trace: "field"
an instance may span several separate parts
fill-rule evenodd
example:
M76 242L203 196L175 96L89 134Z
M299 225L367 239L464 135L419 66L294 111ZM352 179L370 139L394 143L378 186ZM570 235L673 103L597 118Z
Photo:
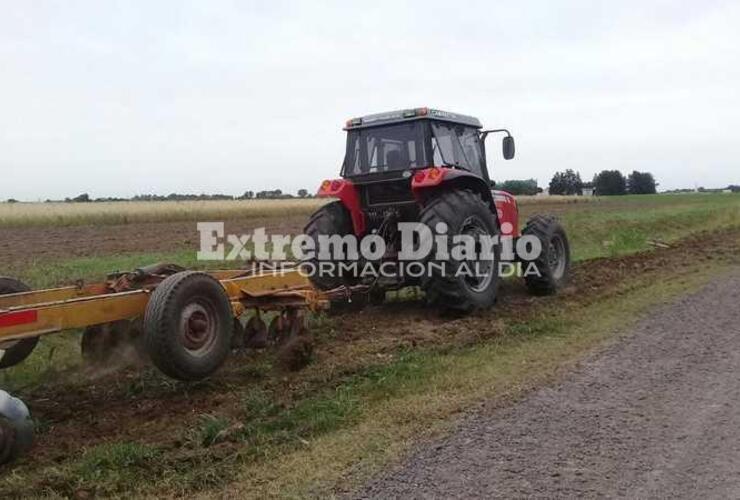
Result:
M517 279L505 282L497 308L463 318L443 318L430 313L414 293L391 294L389 304L352 313L312 318L317 344L314 362L299 373L282 373L270 352L236 353L217 375L196 385L175 383L148 367L123 365L102 373L85 370L79 359L79 331L47 337L27 363L0 373L0 386L15 391L27 401L37 422L38 440L32 454L5 472L0 483L1 496L183 495L318 496L348 492L381 467L396 460L421 439L444 433L451 419L484 399L510 400L547 381L656 304L698 286L740 262L740 195L695 194L600 198L537 198L521 200L522 218L541 212L557 213L568 231L576 262L572 284L559 296L532 299ZM273 232L298 233L320 200L283 201L0 205L0 275L16 275L35 287L59 285L157 261L172 261L192 267L204 266L195 260L196 220L226 220L227 231L244 232L262 226Z

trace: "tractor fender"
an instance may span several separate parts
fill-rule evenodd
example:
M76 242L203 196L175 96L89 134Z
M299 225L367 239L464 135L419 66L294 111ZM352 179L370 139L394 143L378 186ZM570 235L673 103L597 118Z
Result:
M506 191L497 190L493 190L492 193L500 226L502 236L509 236L516 237L520 236L518 217L518 205L514 196Z
M350 181L346 179L337 179L333 180L326 180L322 182L317 193L317 197L322 198L337 198L349 212L352 222L355 235L359 237L365 233L366 227L365 215L363 211L359 192L356 186Z
M433 167L431 168L417 171L412 178L411 186L412 192L417 202L423 205L425 200L436 190L443 188L457 188L468 189L479 194L484 201L489 205L492 211L496 214L493 195L487 183L480 177L470 172L462 170L450 168Z

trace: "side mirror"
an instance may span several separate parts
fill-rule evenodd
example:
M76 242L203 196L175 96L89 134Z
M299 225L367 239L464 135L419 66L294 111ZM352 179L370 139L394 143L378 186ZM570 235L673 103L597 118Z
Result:
M502 142L503 150L503 156L505 160L509 160L515 157L515 145L514 138L509 135L504 137Z

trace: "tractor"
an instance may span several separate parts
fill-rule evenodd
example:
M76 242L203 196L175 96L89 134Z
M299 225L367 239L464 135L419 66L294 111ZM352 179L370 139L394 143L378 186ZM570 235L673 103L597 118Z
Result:
M439 309L466 312L490 307L496 302L502 261L529 269L523 275L527 288L534 294L551 294L566 284L570 266L570 250L566 233L555 217L535 214L520 231L518 205L513 195L496 189L489 173L485 140L491 134L505 134L502 141L503 158L510 161L515 153L514 139L507 129L484 130L479 119L469 116L424 107L364 116L348 120L344 129L347 133L346 152L339 179L322 181L317 197L334 198L312 215L304 231L316 248L335 236L380 237L386 245L383 255L364 263L376 270L385 263L397 261L403 240L399 223L421 223L432 232L432 251L420 260L427 271L422 273L359 273L365 264L344 273L335 272L340 266L323 266L327 259L340 260L336 255L327 257L316 251L309 260L312 284L321 291L365 285L371 303L383 302L387 291L415 285L423 290L428 303ZM467 235L475 244L473 255L440 255L440 234L454 239L456 235ZM500 243L484 258L481 246L493 239L502 241L508 238L516 252L504 252ZM539 243L538 254L517 251L524 236ZM477 272L459 272L466 264L473 264Z

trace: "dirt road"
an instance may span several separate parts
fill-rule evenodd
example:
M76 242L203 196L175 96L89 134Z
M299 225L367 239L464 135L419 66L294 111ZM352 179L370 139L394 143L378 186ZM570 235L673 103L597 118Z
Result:
M740 271L655 312L652 317L641 321L629 334L589 359L556 386L540 389L509 408L486 408L461 422L451 436L440 442L425 445L398 468L375 479L359 492L360 497L442 498L453 497L563 497L584 496L644 498L739 498L740 490Z

